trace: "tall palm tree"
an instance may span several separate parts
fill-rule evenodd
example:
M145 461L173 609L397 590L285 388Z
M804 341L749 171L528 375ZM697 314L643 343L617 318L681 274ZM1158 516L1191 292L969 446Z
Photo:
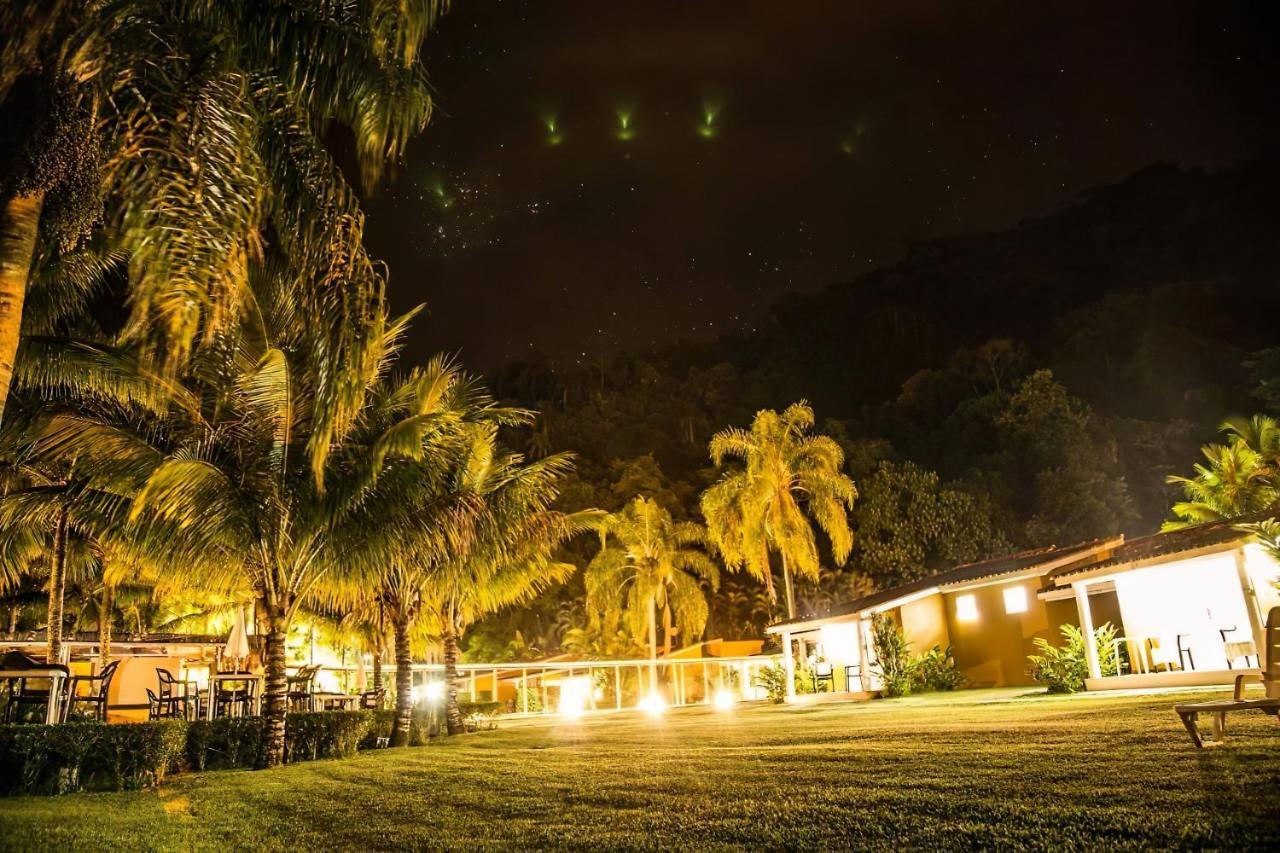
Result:
M778 553L782 565L788 617L796 616L792 573L816 581L821 567L811 519L827 534L836 563L845 563L853 545L848 515L858 494L853 482L843 471L844 455L838 444L830 437L808 434L814 423L814 412L804 401L789 406L783 413L765 409L756 414L749 431L730 428L715 434L710 443L710 457L718 467L730 458L742 464L724 475L702 495L701 506L711 537L731 571L745 566L749 573L764 582L772 601L776 601L769 553Z
M1175 529L1202 523L1229 520L1276 507L1280 502L1280 426L1274 418L1266 415L1256 415L1248 419L1232 419L1224 422L1220 428L1227 440L1225 444L1210 443L1201 449L1205 462L1194 466L1194 475L1190 477L1172 475L1166 481L1181 488L1185 500L1173 504L1172 511L1179 519L1165 522L1164 529Z
M294 614L326 575L351 569L352 560L381 560L406 519L398 506L417 481L417 464L425 458L425 435L440 428L412 385L371 394L388 364L405 321L390 322L380 298L364 304L360 323L366 357L357 363L335 363L326 328L348 321L345 306L335 305L318 314L289 277L267 267L252 276L253 319L225 333L199 354L162 417L138 408L103 407L87 413L82 407L46 413L33 445L43 455L75 460L76 470L88 486L127 504L128 535L121 547L182 567L213 590L254 596L267 624L267 765L283 760L285 701L285 639ZM337 375L354 409L349 417L335 419L325 414L325 398L333 389Z
M663 627L665 652L670 653L672 636L677 632L686 641L702 634L708 620L708 605L702 584L719 589L719 569L702 548L709 544L705 528L693 522L677 522L656 501L642 496L635 498L620 511L609 515L599 525L601 548L586 569L585 577L588 607L605 616L606 633L620 619L638 641L647 637L650 662L650 691L657 690L656 668L659 616Z
M576 566L555 559L555 550L570 538L594 527L602 514L591 510L568 514L550 509L559 493L559 484L572 468L569 456L558 453L532 462L500 445L494 424L475 424L470 428L464 451L456 458L451 491L471 508L470 534L456 548L438 555L423 591L422 606L440 636L446 683L446 726L451 735L464 731L458 700L458 644L466 629L484 616L535 597L541 591L570 577Z
M124 336L170 368L238 322L247 308L251 263L272 243L288 256L296 274L330 300L378 290L381 278L361 246L363 219L356 199L325 147L325 129L338 123L351 131L364 185L373 189L385 164L396 159L431 116L432 97L421 62L422 43L446 0L370 0L358 3L319 3L302 0L130 0L94 4L67 0L14 0L0 7L0 129L0 409L3 416L30 277L43 262L79 245L96 228L119 254L132 312ZM362 358L364 342L356 329L331 328L339 361ZM319 400L337 421L352 414L338 378ZM315 432L319 447L331 430L322 420ZM347 310L358 313L359 301L347 301Z

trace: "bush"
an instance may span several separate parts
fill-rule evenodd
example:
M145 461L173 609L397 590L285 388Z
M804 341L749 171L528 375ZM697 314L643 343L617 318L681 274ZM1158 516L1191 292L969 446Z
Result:
M878 613L873 619L872 634L873 646L876 658L876 671L882 683L882 690L885 696L892 697L909 695L916 683L915 667L909 656L909 646L901 629L890 617Z
M144 788L160 784L169 773L184 769L203 770L261 767L264 754L265 721L257 717L192 721L169 720L109 725L95 721L75 721L57 725L21 724L0 725L0 794L63 793L85 790L118 790ZM360 710L288 714L286 725L286 762L349 757L359 749L373 747L380 732L389 737L394 718L393 712ZM425 745L430 735L430 719L427 711L415 711L410 745Z
M29 793L64 793L82 790L120 790L140 788L158 784L172 771L179 768L185 745L185 724L180 721L157 721L142 723L107 725L102 723L77 721L58 725L14 724L0 726L0 789L6 794Z
M1028 656L1029 667L1028 674L1037 681L1046 684L1049 693L1075 693L1085 689L1085 679L1089 676L1084 635L1080 628L1067 624L1060 627L1065 643L1062 647L1054 646L1042 638L1036 638L1035 643L1041 654ZM1094 631L1094 640L1102 676L1116 675L1117 663L1111 652L1111 647L1116 635L1116 629L1108 622Z
M956 689L965 683L966 678L956 667L950 645L945 650L936 645L913 662L916 687L922 690L948 691Z
M505 707L504 703L496 701L489 701L485 702L458 702L459 709L467 731L473 732L483 729L491 729L496 728L496 717Z
M376 748L381 738L384 746L390 739L395 725L395 710L379 710L374 712L370 727L360 743L360 749ZM411 719L409 746L419 746L426 745L435 732L436 723L430 710L424 708L414 707Z
M751 685L764 689L770 701L779 705L785 701L787 694L787 679L785 666L780 662L776 662L770 666L761 668L753 677Z

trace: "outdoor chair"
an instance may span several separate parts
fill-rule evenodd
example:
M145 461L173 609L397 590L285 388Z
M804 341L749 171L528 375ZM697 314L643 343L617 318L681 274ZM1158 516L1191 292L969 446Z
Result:
M188 688L193 686L193 682L184 682L177 679L166 669L156 668L159 685L159 700L169 706L168 716L179 718L190 718L193 710L191 703L194 696Z
M829 686L830 692L834 692L834 677L832 664L828 662L818 662L814 664L813 681L814 693L824 692L823 685Z
M97 675L80 675L72 676L69 689L69 705L68 716L76 711L77 707L82 704L92 706L96 719L105 722L107 717L108 697L110 686L120 662L119 660L108 663ZM90 692L82 695L77 690L82 683L88 685Z
M181 704L157 695L151 688L146 688L148 700L148 716L150 720L171 719L185 719L185 713Z
M288 705L291 710L297 710L308 711L313 709L314 695L313 682L319 669L319 666L306 666L299 669L295 675L286 678Z
M221 680L216 682L213 700L215 717L230 716L249 716L252 710L255 698L254 694L255 680L247 679L243 681L229 681Z
M382 708L385 698L385 689L363 691L360 695L359 708L369 710L377 710Z
M844 669L846 688L847 692L859 692L862 690L861 677L861 668L860 664L845 665Z
M1252 639L1234 640L1229 640L1228 635L1237 632L1237 626L1218 630L1223 642L1224 654L1226 658L1228 669L1232 669L1234 661L1243 659L1245 667L1249 666L1249 658L1253 657L1256 664L1260 665L1257 648Z
M1232 712L1246 710L1258 710L1280 720L1280 606L1270 610L1264 632L1265 644L1261 658L1262 666L1261 673L1242 673L1236 677L1233 698L1226 700L1212 700L1175 706L1175 710L1196 747L1219 746L1225 741L1226 715ZM1260 679L1263 685L1265 698L1247 700L1243 696L1245 683L1252 679ZM1198 728L1198 717L1200 713L1210 714L1212 722L1212 739L1207 741Z
M1190 635L1184 634L1179 634L1176 638L1176 644L1180 669L1187 670L1195 670L1194 659L1190 642Z

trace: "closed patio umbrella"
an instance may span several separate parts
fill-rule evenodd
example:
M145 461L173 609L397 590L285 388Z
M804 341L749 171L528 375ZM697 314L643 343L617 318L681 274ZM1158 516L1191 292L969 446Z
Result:
M235 619L233 627L228 637L225 654L236 661L237 668L241 666L241 661L247 660L250 654L250 648L242 608L237 607L235 611Z
M356 693L362 693L366 691L367 685L367 676L364 661L364 655L361 653L357 655L357 665L354 678L354 688Z

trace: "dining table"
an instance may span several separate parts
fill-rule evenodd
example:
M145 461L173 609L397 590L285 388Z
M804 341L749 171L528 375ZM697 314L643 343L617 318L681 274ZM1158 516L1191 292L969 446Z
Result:
M264 676L258 673L246 672L217 672L209 675L209 700L206 704L206 719L210 720L214 718L218 685L222 683L229 683L244 682L251 685L250 689L252 696L254 716L260 716Z
M45 724L53 724L59 722L61 717L63 686L69 674L64 666L46 668L42 667L19 669L0 669L0 680L17 681L24 679L48 679L50 683L46 705Z

